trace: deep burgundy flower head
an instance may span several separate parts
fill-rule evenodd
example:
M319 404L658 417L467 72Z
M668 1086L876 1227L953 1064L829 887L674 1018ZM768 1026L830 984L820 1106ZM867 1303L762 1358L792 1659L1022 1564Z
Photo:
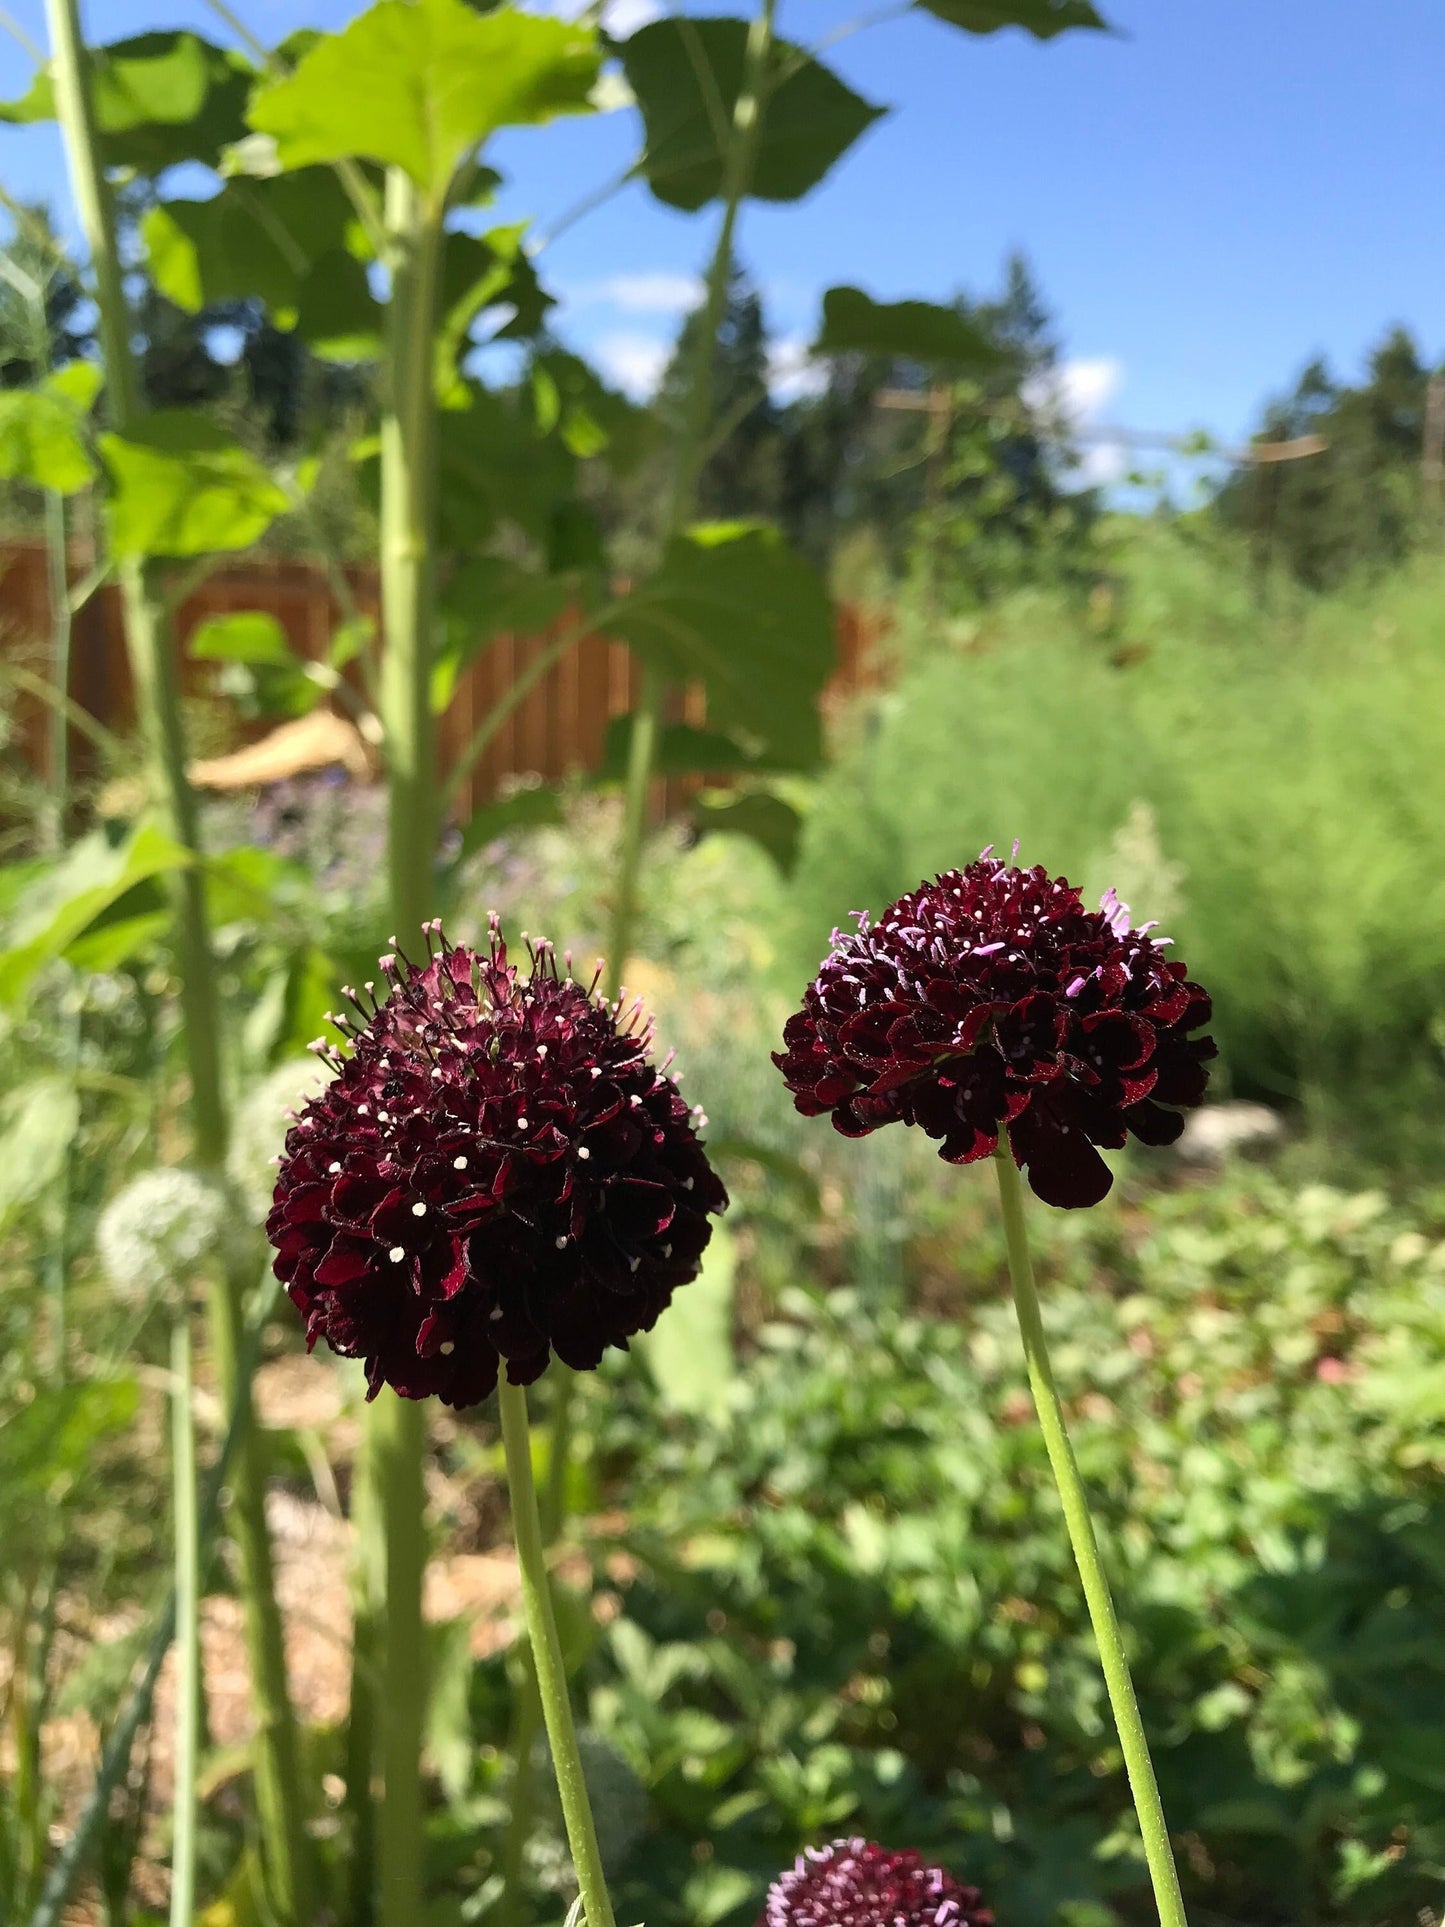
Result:
M696 1277L715 1214L728 1203L674 1079L650 1063L651 1028L637 1003L627 1013L559 970L550 945L529 943L530 974L511 964L494 917L486 953L449 945L438 922L426 927L429 961L418 967L398 955L380 960L389 988L378 1005L370 983L365 1004L348 991L360 1019L334 1018L351 1049L314 1045L338 1074L301 1112L287 1137L268 1226L279 1275L305 1319L309 1347L324 1337L336 1353L364 1358L370 1396L389 1383L399 1395L469 1407L493 1391L503 1358L512 1384L531 1383L555 1353L574 1369L595 1369L605 1349L651 1327L678 1287Z
M891 1852L861 1839L850 1839L807 1852L771 1888L758 1927L993 1927L994 1914L983 1906L979 1890L959 1884L945 1869L925 1863L916 1851Z
M785 1051L774 1056L802 1113L830 1114L839 1132L859 1137L893 1121L922 1125L948 1161L965 1164L995 1151L1003 1123L1015 1158L1039 1197L1060 1207L1088 1206L1103 1198L1113 1179L1095 1146L1122 1147L1129 1132L1151 1146L1171 1143L1183 1128L1180 1108L1200 1103L1215 1043L1199 1031L1210 1020L1211 1000L1145 925L1136 930L1112 889L1093 912L1066 879L1005 863L987 851L962 871L949 871L895 902L875 925L859 912L855 933L833 933L833 949L784 1032Z

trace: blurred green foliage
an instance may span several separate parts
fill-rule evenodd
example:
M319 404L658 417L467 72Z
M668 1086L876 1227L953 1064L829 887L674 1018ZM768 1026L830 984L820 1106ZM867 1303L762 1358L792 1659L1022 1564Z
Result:
M901 890L993 843L1081 882L1094 900L1113 881L1140 920L1160 914L1192 971L1214 994L1224 1089L1305 1110L1391 1151L1432 1128L1439 1114L1445 1010L1438 960L1445 952L1445 780L1436 721L1445 703L1445 661L1438 646L1442 564L1432 554L1379 585L1320 600L1299 592L1263 609L1232 545L1199 521L1115 530L1112 573L1087 606L1048 591L1017 595L983 616L936 623L920 611L899 621L900 678L852 719L850 743L818 787L790 900L791 962L800 983L820 955L820 938L847 909L879 910ZM1129 848L1142 804L1153 862Z
M594 1728L601 1809L630 1816L611 1843L621 1908L650 1927L747 1927L767 1879L806 1842L850 1831L921 1844L984 1885L1002 1921L1097 1927L1152 1919L1120 1762L1062 1522L1023 1380L1000 1244L983 1184L960 1175L938 1224L915 1234L910 1267L931 1277L929 1316L870 1276L830 1293L799 1283L750 1319L737 1299L738 1371L718 1385L675 1372L676 1348L608 1367L586 1402L594 1508L594 1577L605 1611L571 1621L578 1687ZM1118 1592L1195 1919L1248 1927L1404 1922L1438 1901L1445 1849L1437 1736L1445 1695L1445 1610L1440 1583L1445 1461L1445 1252L1438 1196L1405 1213L1379 1193L1292 1186L1247 1170L1211 1188L1139 1192L1079 1218L1038 1215L1050 1339ZM484 1747L466 1788L454 1787L450 1838L475 1825L483 1864L498 1770ZM502 1661L477 1668L468 1694L484 1738L501 1741ZM678 1343L714 1324L716 1291L701 1286L670 1313ZM645 1826L630 1788L647 1790Z

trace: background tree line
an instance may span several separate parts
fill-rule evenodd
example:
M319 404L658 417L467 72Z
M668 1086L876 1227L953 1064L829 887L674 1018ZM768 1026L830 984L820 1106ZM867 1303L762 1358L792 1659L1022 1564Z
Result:
M997 351L988 374L956 375L880 355L852 353L818 358L815 377L786 399L779 394L764 296L743 267L734 269L714 362L712 440L700 483L700 511L708 517L755 517L776 523L821 568L861 555L882 580L919 576L951 608L989 600L1025 582L1094 580L1101 494L1080 480L1080 453L1060 389L1061 351L1054 320L1028 260L1012 255L993 294L955 296L952 305ZM1267 443L1318 435L1322 452L1289 464L1233 466L1199 514L1251 541L1259 561L1318 591L1399 564L1431 533L1435 505L1424 469L1431 367L1410 330L1393 324L1366 357L1363 376L1352 383L1312 356L1291 389L1265 404L1254 437ZM297 333L277 328L258 301L228 301L187 314L137 272L130 283L149 405L210 407L262 455L309 452L322 462L306 531L284 524L268 541L322 543L339 555L365 555L374 545L373 517L344 449L367 404L368 371L313 354ZM697 317L685 317L656 393L636 424L647 454L627 475L598 464L587 494L619 568L643 566L656 554L665 513L666 449L682 406ZM92 325L80 285L44 207L12 208L4 257L43 285L51 367L96 354ZM13 279L0 276L0 387L23 387L37 376L34 323ZM22 488L0 483L0 524L24 529L34 511ZM122 209L131 226L147 211L139 188Z

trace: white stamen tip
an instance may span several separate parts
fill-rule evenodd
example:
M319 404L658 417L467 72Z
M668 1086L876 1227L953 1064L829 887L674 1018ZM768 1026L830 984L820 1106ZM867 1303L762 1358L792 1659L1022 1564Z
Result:
M528 1128L528 1120L526 1116L519 1116L517 1123L517 1129L524 1131Z
M455 1341L447 1340L440 1345L439 1350L442 1356L451 1356L455 1350Z
M412 1215L419 1218L425 1216L427 1208L425 1202L415 1202L412 1207Z
M466 1156L459 1156L453 1160L453 1169L460 1171L465 1170L468 1165L468 1160Z
M640 1267L641 1259L637 1256L633 1256L628 1259L630 1272L635 1273Z
M330 1163L327 1171L331 1174L336 1174L340 1172L342 1168L341 1162L338 1159Z
M584 1160L590 1159L591 1153L589 1148L585 1146L579 1146L577 1153L579 1159Z
M558 1235L555 1240L555 1247L560 1250L565 1249L568 1243L568 1238L564 1235Z
M405 1256L405 1250L403 1246L398 1245L392 1247L389 1252L389 1260L393 1263L401 1263Z

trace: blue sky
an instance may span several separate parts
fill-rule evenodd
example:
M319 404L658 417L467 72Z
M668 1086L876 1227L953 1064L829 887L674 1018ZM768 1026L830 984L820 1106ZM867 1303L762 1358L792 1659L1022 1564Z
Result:
M917 14L842 39L827 56L860 92L892 109L801 207L749 207L740 233L743 255L762 286L784 365L814 327L822 288L848 280L888 298L990 288L1010 247L1026 249L1056 314L1076 394L1095 419L1169 431L1202 426L1231 441L1247 432L1262 402L1318 350L1348 373L1388 322L1411 325L1431 358L1445 354L1445 249L1440 245L1438 184L1445 176L1445 122L1437 103L1445 61L1445 9L1435 0L1383 0L1374 9L1328 0L1102 0L1121 36L1069 35L1043 47L1014 32L979 41ZM713 215L677 216L632 187L577 224L545 252L545 279L565 299L560 328L620 378L643 385L663 354L711 238ZM623 113L507 137L497 157L510 175L502 210L551 225L593 184L626 164L635 138L634 116ZM89 31L109 38L150 25L189 23L226 37L200 0L88 0ZM53 131L0 129L0 176L12 192L58 194L60 177ZM300 24L337 25L357 9L343 0L233 0L266 39ZM874 7L874 0L781 0L781 30L810 43ZM25 56L0 34L0 91L17 93L28 78ZM11 11L40 38L42 0L7 0ZM639 18L649 0L617 0Z

